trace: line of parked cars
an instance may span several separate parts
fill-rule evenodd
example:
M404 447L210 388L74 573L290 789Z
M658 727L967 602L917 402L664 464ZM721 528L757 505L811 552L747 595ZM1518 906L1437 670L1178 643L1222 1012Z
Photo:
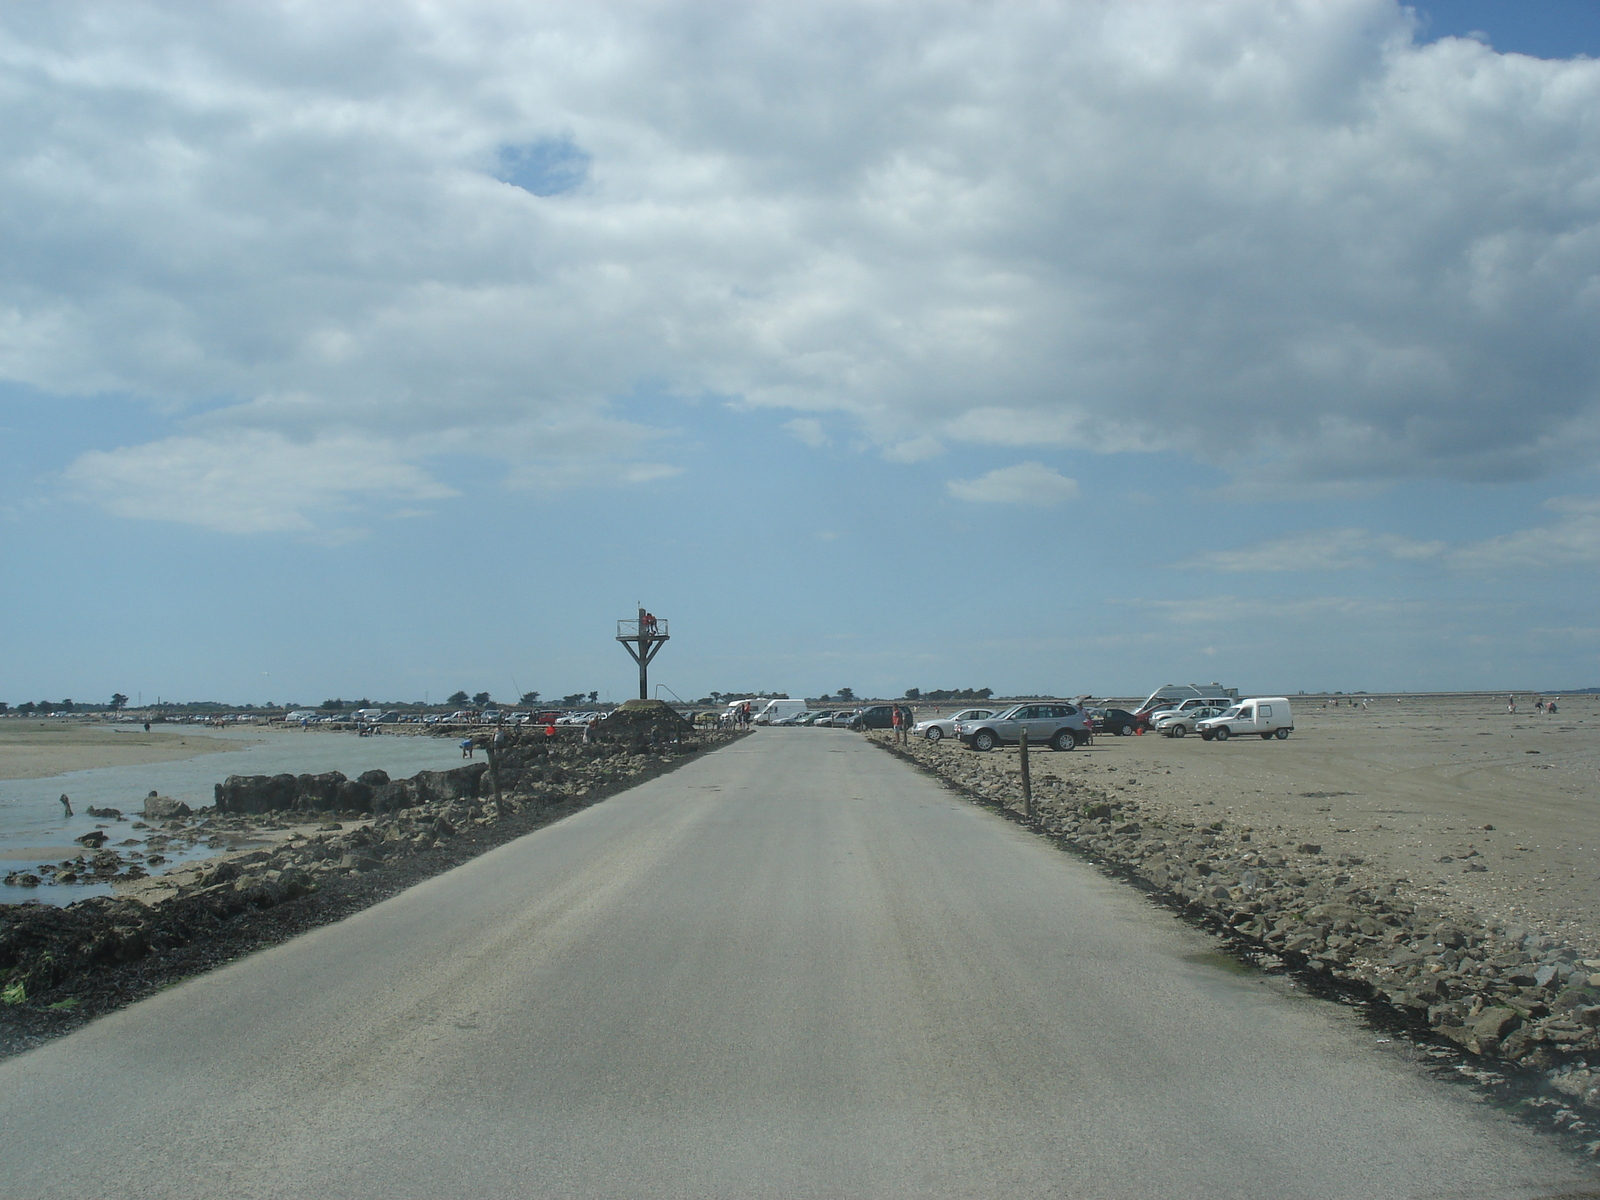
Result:
M910 732L934 743L950 737L979 752L1019 743L1025 731L1030 745L1048 745L1059 752L1075 749L1097 733L1129 736L1151 731L1179 739L1196 732L1202 739L1224 741L1233 736L1253 733L1264 739L1286 739L1294 728L1291 705L1287 697L1257 697L1240 699L1217 688L1217 695L1166 696L1160 690L1135 712L1113 707L1086 707L1062 701L1031 701L1000 708L967 708L947 717L928 718L913 725ZM860 729L890 727L894 704L852 709L802 711L771 722L775 725L803 725ZM1200 693L1200 687L1180 689Z

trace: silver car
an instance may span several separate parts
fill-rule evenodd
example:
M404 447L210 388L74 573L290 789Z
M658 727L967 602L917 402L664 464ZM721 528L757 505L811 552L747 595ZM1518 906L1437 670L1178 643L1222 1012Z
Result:
M973 708L961 711L950 717L925 720L914 725L911 732L931 742L937 742L946 737L955 737L954 724L963 720L980 720L994 715L994 709Z
M1182 738L1196 729L1198 722L1207 718L1220 715L1225 709L1207 704L1180 710L1171 710L1157 714L1151 729L1168 737Z
M991 717L958 721L953 729L960 741L975 750L988 751L999 745L1018 743L1025 728L1030 744L1048 743L1056 751L1073 750L1091 737L1083 712L1076 706L1062 702L1020 703Z

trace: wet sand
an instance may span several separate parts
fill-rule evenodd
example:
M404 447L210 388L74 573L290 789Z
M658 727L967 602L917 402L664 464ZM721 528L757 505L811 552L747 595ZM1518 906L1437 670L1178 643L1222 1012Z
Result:
M241 741L215 739L181 727L154 728L147 734L140 725L85 724L70 720L34 720L0 719L0 780L37 779L76 771L123 766L138 766L189 759L200 755L240 749Z

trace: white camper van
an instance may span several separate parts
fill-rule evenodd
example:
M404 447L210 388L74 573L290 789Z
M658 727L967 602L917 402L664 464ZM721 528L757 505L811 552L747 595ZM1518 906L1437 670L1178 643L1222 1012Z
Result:
M756 724L769 725L782 718L798 714L807 710L806 702L802 699L773 699L766 702L765 706L754 713L753 720Z
M1239 700L1218 716L1203 719L1196 724L1195 729L1204 740L1226 741L1230 736L1256 734L1264 740L1272 738L1286 739L1294 728L1289 698L1281 697L1258 697Z

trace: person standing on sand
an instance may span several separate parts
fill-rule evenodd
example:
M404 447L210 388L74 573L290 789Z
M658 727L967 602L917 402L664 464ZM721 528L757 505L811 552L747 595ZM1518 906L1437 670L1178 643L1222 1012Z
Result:
M899 704L892 707L891 719L892 737L893 744L899 744L903 742L903 734L902 713Z
M1514 694L1508 695L1507 714L1510 715L1515 715L1516 707Z
M72 807L69 798L67 794L62 794L59 799L65 811L65 816L69 818L74 815Z

